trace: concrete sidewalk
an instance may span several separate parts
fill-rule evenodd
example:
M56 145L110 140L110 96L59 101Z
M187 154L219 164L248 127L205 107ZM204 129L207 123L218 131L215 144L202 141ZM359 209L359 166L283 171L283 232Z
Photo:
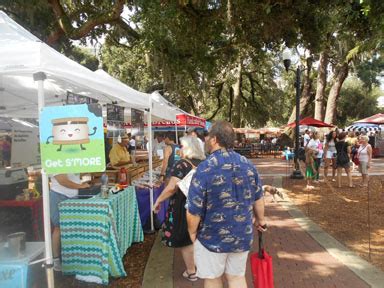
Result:
M264 237L266 250L273 258L274 277L275 287L306 287L380 287L384 281L384 273L360 258L322 230L304 215L288 201L277 203L271 203L271 199L266 197L266 215L270 228ZM153 250L155 261L149 261L144 278L143 287L172 288L171 283L173 277L173 287L185 288L190 287L203 287L203 281L191 282L184 279L181 275L185 268L180 252L176 250L172 253L171 249L155 245ZM278 186L281 181L281 177L263 177L263 183ZM247 277L248 287L252 287L252 279L249 264L247 270ZM257 251L257 239L252 250ZM164 252L158 251L159 248Z

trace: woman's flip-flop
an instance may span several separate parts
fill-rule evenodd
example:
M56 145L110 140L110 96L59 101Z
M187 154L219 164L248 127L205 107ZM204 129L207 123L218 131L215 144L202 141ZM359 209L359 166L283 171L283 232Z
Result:
M197 275L196 277L196 272L194 273L189 274L186 269L182 274L183 277L188 280L192 282L197 281L198 279Z

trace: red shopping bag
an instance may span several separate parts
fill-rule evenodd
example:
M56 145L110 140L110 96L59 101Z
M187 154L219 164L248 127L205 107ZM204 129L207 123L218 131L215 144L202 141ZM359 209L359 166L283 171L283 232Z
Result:
M265 252L263 245L262 236L262 232L258 232L259 236L259 251L251 254L250 258L251 268L253 278L254 288L274 288L273 274L272 257Z

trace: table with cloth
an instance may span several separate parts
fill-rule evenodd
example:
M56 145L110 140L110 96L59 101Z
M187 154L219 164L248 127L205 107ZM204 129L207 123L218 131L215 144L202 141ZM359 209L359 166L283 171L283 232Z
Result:
M136 186L136 194L139 207L140 216L141 222L143 226L149 221L150 217L150 191L148 187L138 186ZM167 209L169 200L165 200L161 205L160 210L157 214L157 218L161 224L162 223L163 223ZM162 186L156 187L156 185L153 189L153 193L154 203L160 195L164 188L164 184L160 185Z
M122 259L127 250L133 242L142 242L144 239L136 197L135 188L131 186L116 195L111 194L108 199L103 199L98 196L87 199L71 199L61 202L59 206L60 216L62 254L62 271L66 274L75 274L80 277L91 279L92 282L100 282L104 284L108 284L109 276L118 277L126 276Z

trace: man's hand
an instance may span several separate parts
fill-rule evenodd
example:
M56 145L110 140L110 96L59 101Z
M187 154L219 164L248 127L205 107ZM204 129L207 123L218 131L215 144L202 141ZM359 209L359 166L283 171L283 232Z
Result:
M256 228L259 232L266 232L268 227L266 223L262 225L260 224L257 225Z

